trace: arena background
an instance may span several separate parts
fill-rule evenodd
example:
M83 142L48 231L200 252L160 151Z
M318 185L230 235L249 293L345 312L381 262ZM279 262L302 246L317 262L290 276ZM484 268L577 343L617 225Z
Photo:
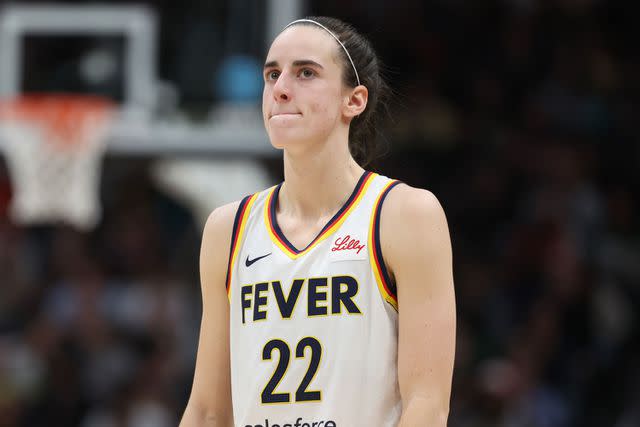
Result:
M347 20L372 39L386 66L387 77L395 92L380 134L386 148L375 170L434 192L446 210L452 235L458 315L457 347L449 427L628 427L640 425L640 345L638 323L640 292L640 199L638 2L613 0L353 1L158 0L139 3L157 18L157 54L153 68L155 101L148 106L162 134L144 141L114 139L104 158L100 191L102 217L96 228L84 231L65 224L19 225L9 219L8 208L12 195L11 177L0 155L0 426L163 427L177 425L190 391L201 310L197 266L202 221L209 209L282 180L280 153L270 149L259 118L261 66L273 30L295 17L323 13ZM128 42L122 35L57 37L40 34L24 36L20 86L22 91L97 93L120 102L126 97L127 78L122 61ZM29 1L2 1L2 7L35 4ZM132 6L133 2L111 1L108 6Z

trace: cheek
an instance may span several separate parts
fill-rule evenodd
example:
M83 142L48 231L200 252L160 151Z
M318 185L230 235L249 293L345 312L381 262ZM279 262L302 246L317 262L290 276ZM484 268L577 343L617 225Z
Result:
M315 98L315 99L311 106L314 112L315 117L320 121L322 126L330 126L334 125L339 118L339 106L335 104L335 98L332 96L329 96L320 98L321 97Z
M268 115L268 111L270 111L270 104L271 96L269 88L265 86L263 90L262 105L262 109L263 119L265 123L265 127L267 125L268 121L267 119Z
M263 89L262 99L262 103L263 111L268 105L268 101L270 98L270 93L269 88L265 85Z
M339 113L339 102L337 101L339 94L331 87L324 87L322 90L316 91L311 98L310 107L315 113L324 118L332 117Z

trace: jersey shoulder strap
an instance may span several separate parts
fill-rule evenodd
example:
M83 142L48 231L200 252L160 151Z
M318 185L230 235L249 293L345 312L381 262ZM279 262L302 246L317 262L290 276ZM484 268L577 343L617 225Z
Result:
M391 189L401 183L400 181L384 177L385 179L375 199L370 217L369 232L369 257L374 275L380 292L384 299L397 311L398 307L397 298L397 291L395 282L388 272L383 256L380 239L380 222L381 212L384 201Z
M233 267L239 251L240 243L243 237L249 215L256 200L261 193L254 193L243 198L240 203L236 212L232 230L226 278L225 283L228 298L230 298L231 283Z

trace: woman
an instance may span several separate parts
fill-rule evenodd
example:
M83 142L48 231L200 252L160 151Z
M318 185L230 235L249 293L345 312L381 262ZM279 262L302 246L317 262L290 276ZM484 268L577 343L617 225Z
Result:
M415 188L364 170L354 159L374 137L370 133L384 86L375 53L366 39L337 19L321 17L294 21L272 42L264 67L263 116L271 144L283 150L285 181L277 186L215 210L205 226L200 259L203 305L200 339L192 391L181 426L211 426L274 427L445 426L448 415L455 343L455 305L450 238L445 216L436 198L428 191Z

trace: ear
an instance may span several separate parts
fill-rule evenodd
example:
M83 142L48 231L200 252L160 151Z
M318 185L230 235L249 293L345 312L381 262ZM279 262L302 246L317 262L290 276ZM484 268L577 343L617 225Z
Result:
M360 85L348 91L343 108L343 113L345 117L351 119L361 114L365 109L367 105L368 99L368 90L364 85Z

